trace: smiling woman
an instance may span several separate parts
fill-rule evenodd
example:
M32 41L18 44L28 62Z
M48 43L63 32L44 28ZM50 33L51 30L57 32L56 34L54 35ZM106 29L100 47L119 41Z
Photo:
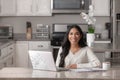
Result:
M56 62L56 66L62 67L73 68L71 69L76 68L85 68L100 67L101 65L101 64L97 57L94 54L92 50L88 47L87 46L83 38L83 33L81 29L78 25L68 25L68 29L65 36L63 43L58 52L58 56Z

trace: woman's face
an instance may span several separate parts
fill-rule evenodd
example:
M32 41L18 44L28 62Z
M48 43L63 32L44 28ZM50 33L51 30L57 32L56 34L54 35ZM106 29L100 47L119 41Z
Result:
M68 36L68 40L70 41L71 45L75 45L78 44L79 41L81 37L81 35L77 29L76 28L72 28L69 33Z

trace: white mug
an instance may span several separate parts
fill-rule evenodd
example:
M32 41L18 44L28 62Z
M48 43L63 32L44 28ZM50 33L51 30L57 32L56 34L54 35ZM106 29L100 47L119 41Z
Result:
M107 70L110 69L111 65L110 62L103 62L102 65L103 70Z

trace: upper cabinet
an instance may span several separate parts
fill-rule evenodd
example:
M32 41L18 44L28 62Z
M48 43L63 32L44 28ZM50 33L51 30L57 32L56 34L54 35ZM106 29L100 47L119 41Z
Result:
M32 14L32 0L17 0L17 15L20 16L31 16Z
M39 15L46 16L51 16L52 15L51 8L51 0L33 0L33 4L32 9L34 15L38 15L39 17Z
M20 16L51 16L52 15L51 10L51 0L17 0L17 15Z
M51 10L51 0L0 0L0 16L51 16L52 15Z
M92 4L94 7L94 15L97 16L110 16L110 0L92 0Z
M0 0L0 16L14 16L16 13L16 0Z

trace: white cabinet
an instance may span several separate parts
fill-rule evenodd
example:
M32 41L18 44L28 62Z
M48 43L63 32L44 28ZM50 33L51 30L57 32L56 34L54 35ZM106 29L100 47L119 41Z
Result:
M51 0L0 0L0 16L51 16L52 15L51 8Z
M31 50L43 50L48 51L49 50L50 51L51 50L50 45L50 41L16 41L16 67L31 67L31 61L30 60L28 51Z
M92 0L92 4L94 7L94 15L97 16L110 16L110 0Z
M6 56L6 67L10 67L15 66L15 43L10 44L7 48L8 56L7 58Z
M15 66L15 44L13 43L11 44L10 44L1 49L0 54L0 68L5 67L11 67Z
M38 15L43 16L51 16L52 15L51 8L51 0L33 0L33 4L34 2L33 7L33 15L37 15L40 16Z
M51 0L17 0L17 15L20 16L51 16L52 15L51 10Z
M32 14L32 0L17 0L17 15L20 16L18 15L23 16L31 16Z
M14 16L16 13L16 0L0 0L0 16Z
M28 67L28 57L29 59L28 52L28 41L16 41L16 67Z
M51 46L50 41L29 41L29 50L33 50L46 51L51 51L52 53L52 49ZM29 59L29 67L32 68L32 63L31 65L30 57Z

